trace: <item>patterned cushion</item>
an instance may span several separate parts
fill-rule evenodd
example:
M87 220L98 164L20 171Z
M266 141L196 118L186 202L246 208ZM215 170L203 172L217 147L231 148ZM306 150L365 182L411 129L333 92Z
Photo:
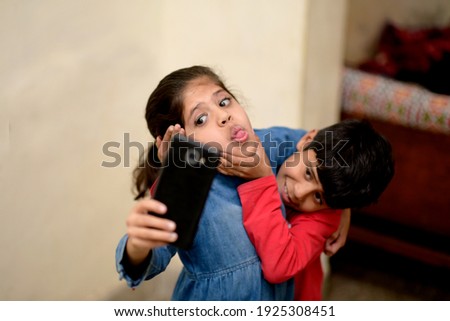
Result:
M350 68L345 68L343 76L342 107L344 112L356 114L362 117L371 118L385 121L419 129L450 134L450 96L442 95L433 93L417 85L398 81L373 74Z

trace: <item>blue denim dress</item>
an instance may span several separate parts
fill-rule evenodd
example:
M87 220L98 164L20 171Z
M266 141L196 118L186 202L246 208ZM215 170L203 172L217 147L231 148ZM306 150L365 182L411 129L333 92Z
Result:
M126 234L120 241L116 251L116 267L120 277L125 279L129 287L137 287L142 281L150 279L165 270L171 259L178 252L183 268L178 279L171 300L293 300L294 289L292 280L278 284L270 284L263 277L260 262L255 250L248 237L242 223L242 209L236 187L244 181L238 178L218 174L214 180L205 205L193 245L188 251L178 249L173 246L165 246L154 249L145 273L139 279L132 279L126 272L122 263L127 238ZM256 130L270 159L274 172L295 150L296 143L306 132L302 130L297 130L281 127L274 127L264 130Z

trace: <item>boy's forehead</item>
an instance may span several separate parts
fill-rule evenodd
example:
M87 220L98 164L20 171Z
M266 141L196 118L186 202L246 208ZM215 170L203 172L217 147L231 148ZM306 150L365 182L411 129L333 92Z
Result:
M303 157L302 158L303 165L304 165L307 167L318 167L319 163L317 159L317 157L316 152L312 149L305 149L301 152Z

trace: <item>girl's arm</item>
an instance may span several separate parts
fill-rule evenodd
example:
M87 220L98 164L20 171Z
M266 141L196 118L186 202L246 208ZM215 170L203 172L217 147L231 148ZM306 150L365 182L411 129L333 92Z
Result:
M128 235L124 235L120 241L116 249L116 269L120 276L120 279L125 279L129 287L134 288L136 287L144 281L152 278L165 270L172 258L177 253L177 248L170 246L164 246L153 249L147 257L138 265L132 265L129 261L125 249L128 239Z
M167 210L165 205L153 199L145 199L137 202L130 212L126 222L127 228L127 234L121 240L116 250L116 268L121 277L125 279L130 287L135 287L145 279L149 279L163 271L177 250L165 245L176 240L177 236L174 231L176 227L174 222L150 214L148 213L164 214ZM155 184L151 188L151 194L152 194Z
M177 239L177 234L174 232L176 227L174 222L166 219L149 214L149 213L162 214L166 213L167 209L165 205L153 199L145 199L137 202L130 212L126 221L127 229L127 233L120 241L116 249L116 268L120 275L120 277L125 279L130 287L134 287L138 285L145 279L149 279L165 270L171 259L176 254L177 249L169 244ZM155 143L158 149L158 157L161 162L167 153L172 136L178 133L185 134L184 129L178 124L168 127L163 137L158 136ZM154 182L150 190L150 194L153 195L156 182Z
M327 210L316 213L310 213L293 215L290 220L290 228L283 216L281 208L281 201L278 191L275 177L271 175L238 186L238 190L243 209L244 226L261 260L263 273L266 280L272 283L278 283L286 281L305 268L309 262L318 257L323 250L326 240L337 228L339 224L341 211Z
M128 239L126 245L126 255L130 264L136 266L143 262L147 257L152 249L157 247L166 245L176 240L177 236L175 232L175 223L169 220L165 219L149 214L149 212L163 214L167 211L165 205L153 199L145 199L137 202L130 212L126 222Z

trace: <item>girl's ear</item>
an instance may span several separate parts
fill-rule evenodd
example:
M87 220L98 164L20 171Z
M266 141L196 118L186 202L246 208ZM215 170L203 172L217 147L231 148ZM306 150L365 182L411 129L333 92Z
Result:
M313 140L317 133L317 131L318 130L314 129L306 133L298 142L296 146L297 150L298 151L302 151L305 146L310 142Z

